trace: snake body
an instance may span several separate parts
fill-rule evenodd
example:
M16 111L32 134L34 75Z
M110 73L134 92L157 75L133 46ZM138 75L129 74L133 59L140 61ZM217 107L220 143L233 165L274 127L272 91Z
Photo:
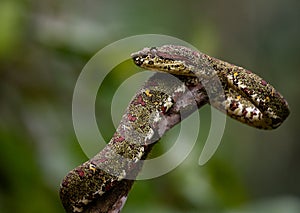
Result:
M223 61L183 46L165 45L164 46L151 48L145 48L137 53L133 53L132 57L136 65L149 70L160 71L172 74L178 76L193 76L200 79L200 81L209 79L215 76L218 77L222 85L225 97L224 102L218 105L222 105L228 115L233 118L254 127L262 129L275 129L284 121L289 114L289 108L287 103L281 94L274 89L274 87L257 75L243 68Z
M190 100L180 101L185 92L182 86L175 85L174 79L167 78L163 75L155 75L135 96L130 103L115 133L107 146L91 159L70 171L62 181L60 189L60 197L67 212L89 212L92 208L97 208L95 212L114 212L114 203L125 198L135 178L142 166L142 160L146 158L152 147L167 130L176 124L173 118L181 113L179 104L190 106ZM271 85L255 74L240 67L236 66L182 46L166 45L161 47L147 48L132 54L133 62L140 67L151 70L166 72L176 76L183 81L185 86L192 85L194 97L203 94L202 103L197 103L198 107L208 102L204 87L197 82L205 82L209 85L214 85L214 76L220 81L225 98L220 100L219 104L229 116L242 122L255 127L265 129L273 129L278 127L289 114L288 104L284 99ZM92 204L100 200L105 209L100 210ZM214 89L214 86L208 88ZM171 119L167 121L163 119Z

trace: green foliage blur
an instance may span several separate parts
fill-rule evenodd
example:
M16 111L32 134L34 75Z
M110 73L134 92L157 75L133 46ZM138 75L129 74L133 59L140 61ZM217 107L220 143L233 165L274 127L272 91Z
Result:
M241 124L228 118L225 133L220 147L211 160L202 167L197 164L199 155L209 127L209 108L200 109L201 129L198 143L184 163L168 174L152 180L137 181L131 191L123 212L127 213L150 212L252 213L300 213L300 156L299 129L300 89L299 85L300 49L300 0L254 0L250 1L230 0L197 1L159 0L146 1L76 0L72 1L58 0L35 1L25 0L1 0L0 6L0 212L45 213L64 212L58 196L59 184L68 171L87 160L77 141L72 122L72 96L76 81L83 67L98 50L113 42L128 36L148 33L165 34L180 38L192 44L205 53L250 69L269 81L283 94L290 104L291 114L284 124L275 131L262 131ZM105 94L98 98L96 111L100 130L108 141L115 130L110 117L110 103L114 91L108 87ZM116 88L125 77L117 72L107 79L106 84ZM129 72L136 69L132 63L126 63L123 68ZM164 148L162 143L157 145L153 155ZM168 134L177 134L175 129Z

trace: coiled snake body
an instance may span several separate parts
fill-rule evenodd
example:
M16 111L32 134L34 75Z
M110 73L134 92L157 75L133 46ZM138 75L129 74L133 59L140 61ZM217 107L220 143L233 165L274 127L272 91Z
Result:
M242 122L254 127L264 129L273 129L278 127L285 119L289 113L288 104L279 92L276 91L273 87L260 77L253 73L243 68L214 58L207 55L182 46L166 45L165 46L152 48L146 48L136 53L132 54L135 64L145 69L166 72L174 75L193 76L199 78L200 80L207 79L217 76L222 84L225 96L223 106L229 116Z

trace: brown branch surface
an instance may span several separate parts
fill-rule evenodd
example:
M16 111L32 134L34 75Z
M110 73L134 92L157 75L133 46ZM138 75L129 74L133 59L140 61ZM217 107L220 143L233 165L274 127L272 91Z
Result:
M208 102L208 98L204 88L197 78L189 77L176 77L163 73L155 73L135 95L129 104L114 135L105 148L89 160L70 171L63 180L60 189L60 197L67 212L71 213L74 212L95 213L120 212L126 201L129 192L138 174L142 170L143 163L152 148L167 131L180 122L199 108Z
M185 78L180 79L183 83L188 89L187 91L181 94L176 95L174 91L172 95L174 100L174 103L170 111L167 115L161 115L164 122L154 125L155 130L153 131L159 132L159 137L151 144L153 145L158 142L159 138L163 135L171 128L177 124L181 122L182 119L187 117L199 108L207 103L208 103L208 98L204 88L200 82L197 79L184 77ZM116 212L120 212L126 201L129 192L135 180L124 179L107 192L92 203L89 206L83 213L93 213ZM133 100L137 98L137 97L141 92L146 90L149 86L154 84L163 91L165 91L167 85L164 83L168 80L167 75L159 73L155 73L136 94ZM141 170L142 166L139 164L134 171L135 175ZM151 150L152 146L146 151L145 157ZM120 122L124 124L124 119ZM110 144L107 145L109 148ZM102 150L99 154L101 155ZM132 104L132 102L128 105Z

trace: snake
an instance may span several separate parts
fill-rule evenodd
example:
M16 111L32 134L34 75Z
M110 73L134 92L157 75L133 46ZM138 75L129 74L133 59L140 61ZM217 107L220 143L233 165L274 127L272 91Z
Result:
M165 45L160 47L145 48L142 50L132 54L133 59L135 64L144 69L165 72L177 76L192 76L200 79L208 79L217 76L222 85L225 97L223 103L220 103L224 108L227 114L231 117L241 122L260 129L275 129L284 121L289 114L289 108L287 102L280 93L276 91L274 87L262 78L250 71L243 68L218 59L214 58L202 53L183 46L169 45Z
M100 212L114 212L118 210L114 203L125 198L142 166L142 160L146 159L153 146L163 134L156 130L158 125L175 122L171 120L167 122L161 121L161 117L178 111L175 106L179 99L163 91L158 91L163 87L177 89L171 94L184 93L182 89L178 88L172 78L160 77L156 78L152 77L151 84L144 87L134 96L125 112L115 133L107 146L92 158L70 171L64 178L60 186L60 198L67 213L84 212L93 207L93 203L100 200L103 206L110 206L111 209L105 209ZM290 113L288 103L276 89L266 81L254 73L241 67L229 63L184 46L174 45L164 45L157 47L147 47L130 55L135 65L143 69L170 74L183 81L185 85L191 84L200 86L203 82L205 86L204 92L210 93L210 104L236 120L256 128L268 130L275 129L280 126ZM217 87L216 81L221 87L221 94ZM207 103L206 99L202 104Z

